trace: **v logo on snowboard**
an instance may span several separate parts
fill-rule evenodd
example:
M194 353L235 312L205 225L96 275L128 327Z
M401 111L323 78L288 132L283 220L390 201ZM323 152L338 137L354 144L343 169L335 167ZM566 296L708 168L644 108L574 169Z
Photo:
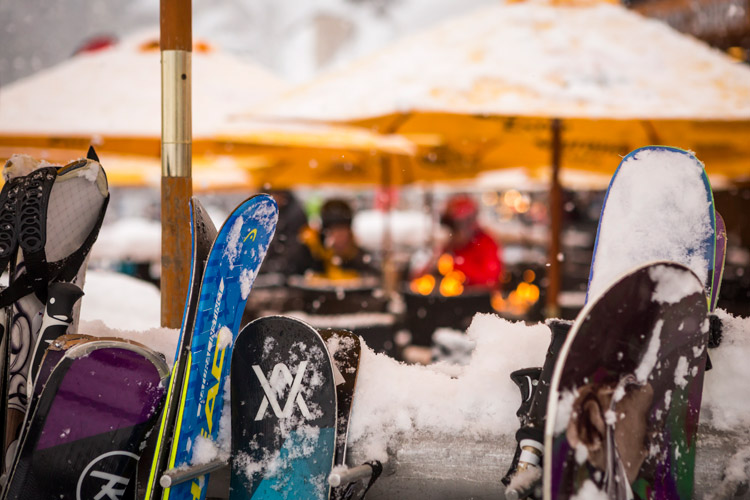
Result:
M300 391L302 387L302 382L308 361L302 361L298 367L296 377L293 377L290 370L285 364L281 363L275 365L268 380L258 365L253 365L253 369L262 387L265 394L255 417L255 421L263 420L269 404L277 418L289 418L293 411L294 404L296 403L305 419L313 418L310 413ZM284 381L287 386L292 385L282 411L276 396L277 392L270 384L269 380L278 380L278 376L282 376Z

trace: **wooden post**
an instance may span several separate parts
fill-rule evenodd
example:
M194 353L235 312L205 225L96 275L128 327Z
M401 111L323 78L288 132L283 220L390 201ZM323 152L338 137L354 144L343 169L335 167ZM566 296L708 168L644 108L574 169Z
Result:
M161 323L163 327L180 328L189 282L191 247L189 200L192 195L191 161L192 150L191 95L191 53L192 49L191 0L160 0L160 38L162 81L162 169L161 192L162 249L161 264Z
M384 290L389 296L397 291L398 285L396 264L393 260L392 221L392 207L393 203L392 194L392 174L391 170L394 159L385 153L380 153L381 179L381 184L385 194L387 205L384 215L382 254L382 266L383 286Z
M561 263L559 258L562 220L562 194L559 179L559 173L561 161L562 146L561 137L561 123L559 119L552 119L551 124L551 163L552 171L549 198L550 227L548 260L549 264L547 276L546 304L545 317L559 317L560 313L558 298L561 286Z

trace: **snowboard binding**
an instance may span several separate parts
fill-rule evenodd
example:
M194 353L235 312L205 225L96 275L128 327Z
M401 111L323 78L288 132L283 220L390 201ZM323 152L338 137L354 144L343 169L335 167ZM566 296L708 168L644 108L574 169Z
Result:
M542 368L530 368L518 370L511 374L511 379L518 386L521 393L521 402L517 414L521 426L516 434L517 445L514 456L508 471L501 481L506 486L505 495L507 499L541 498L542 463L544 454L544 428L546 417L548 393L553 370L561 348L573 323L569 321L554 319L546 321L551 333L551 340Z

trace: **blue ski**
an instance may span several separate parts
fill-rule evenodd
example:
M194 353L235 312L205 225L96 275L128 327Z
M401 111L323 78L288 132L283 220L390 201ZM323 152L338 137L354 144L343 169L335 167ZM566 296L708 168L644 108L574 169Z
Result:
M168 464L168 469L192 463L193 446L199 438L216 440L223 408L224 384L228 375L233 343L238 333L243 310L254 280L275 230L278 217L278 206L269 195L257 195L240 204L224 223L213 245L206 264L196 314L190 354L186 363L187 375L183 384ZM207 478L202 476L190 482L183 483L164 490L163 498L174 500L205 499Z

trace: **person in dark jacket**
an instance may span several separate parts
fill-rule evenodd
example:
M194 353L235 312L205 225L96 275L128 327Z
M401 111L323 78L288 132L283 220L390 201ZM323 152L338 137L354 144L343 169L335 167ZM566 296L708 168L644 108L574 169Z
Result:
M260 270L261 274L277 274L286 276L302 274L310 264L309 253L300 235L308 228L308 219L300 203L291 190L280 190L270 192L278 204L279 210L279 217L274 237L271 241L265 258Z
M324 278L333 279L342 279L355 278L365 275L376 275L377 271L371 263L371 256L365 252L358 246L351 227L353 216L352 209L346 201L339 199L330 199L324 203L321 209L321 227L319 231L309 227L302 232L302 239L309 253L310 263L308 270Z

